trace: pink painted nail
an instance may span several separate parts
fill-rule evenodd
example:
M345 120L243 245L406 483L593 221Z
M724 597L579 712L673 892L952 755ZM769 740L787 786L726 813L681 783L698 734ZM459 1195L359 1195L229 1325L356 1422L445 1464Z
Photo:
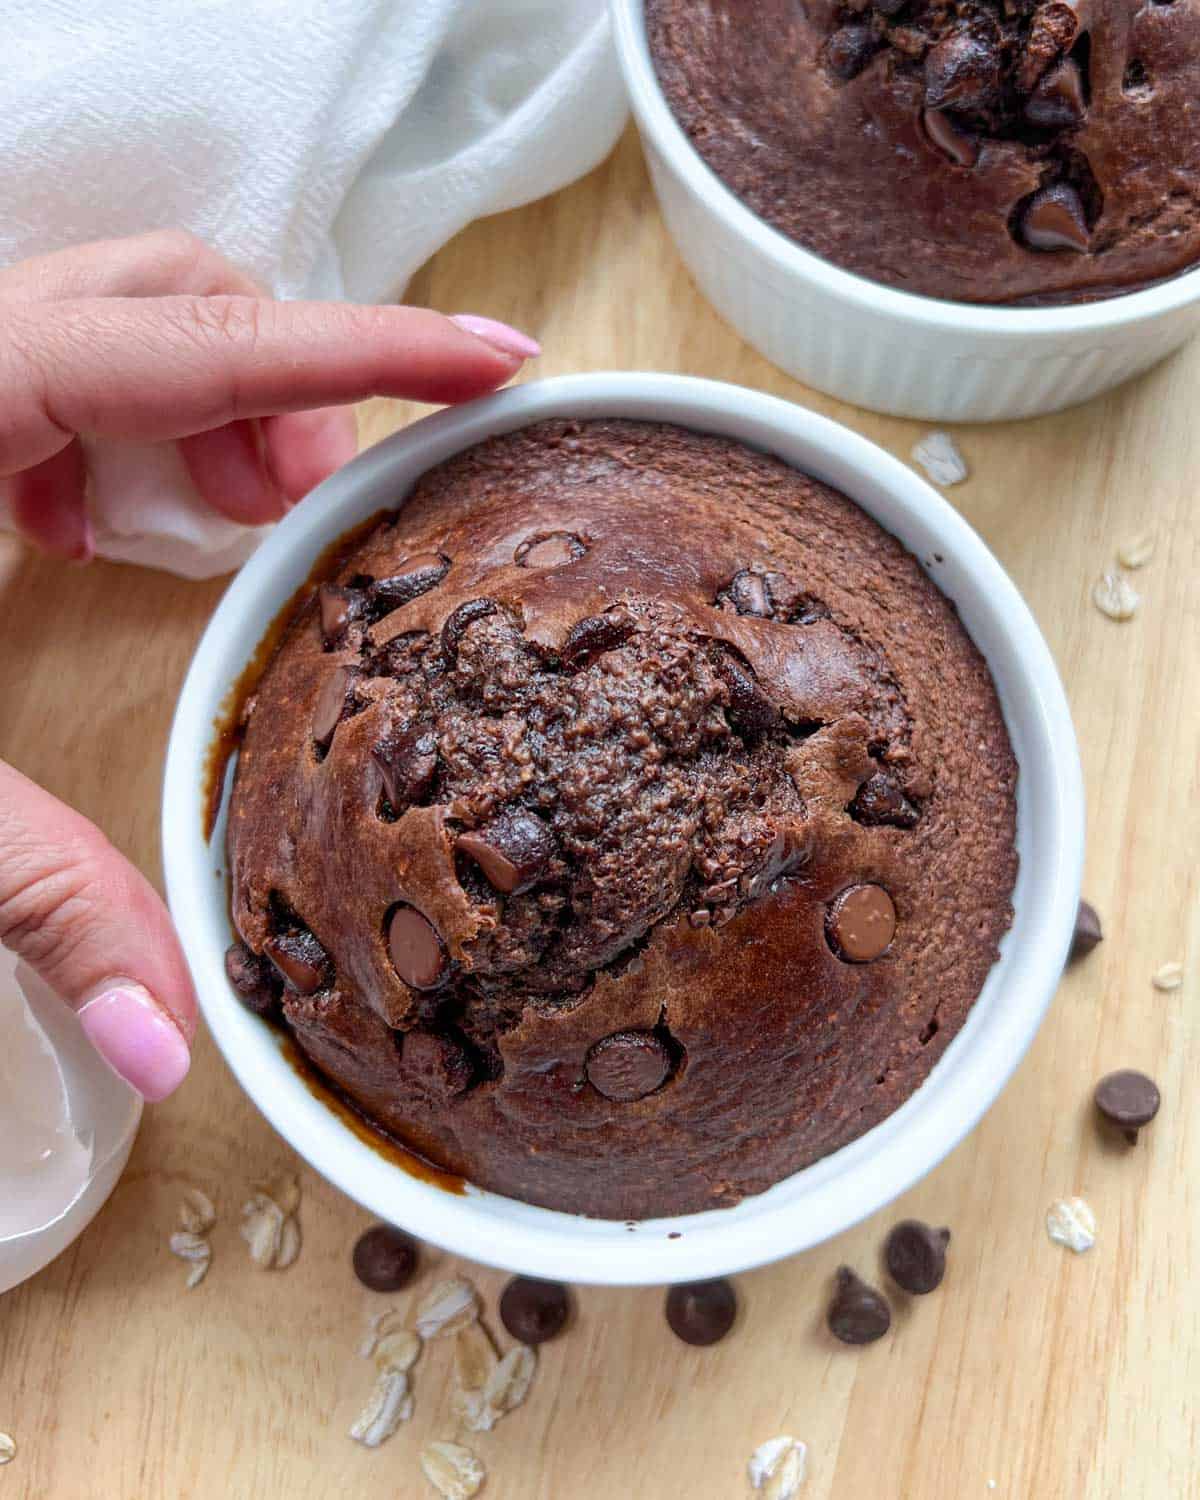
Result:
M451 316L451 321L501 352L515 356L523 360L540 356L542 351L539 343L525 334L499 321L486 317L467 314Z
M130 981L111 981L79 1010L82 1028L93 1046L110 1067L150 1103L165 1099L180 1084L188 1071L190 1060L189 1048L182 1034L145 988Z

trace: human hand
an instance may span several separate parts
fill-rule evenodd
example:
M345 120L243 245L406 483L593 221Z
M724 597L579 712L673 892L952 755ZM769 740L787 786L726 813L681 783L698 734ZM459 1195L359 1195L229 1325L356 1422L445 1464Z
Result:
M0 270L0 486L9 499L13 523L27 540L56 556L87 561L94 543L84 500L86 476L80 436L150 442L175 441L200 496L217 511L246 525L274 521L356 451L353 415L343 404L382 394L439 403L466 400L504 383L541 350L534 341L503 324L466 314L452 319L418 308L274 301L203 242L180 230L76 247Z
M508 380L538 348L532 340L488 319L450 319L416 308L273 302L201 242L172 231L66 251L0 271L0 484L7 484L14 522L30 541L59 556L84 560L92 554L80 436L176 442L201 496L221 513L250 524L273 520L355 452L352 414L335 406L377 394L448 403L476 396ZM88 821L0 761L0 942L19 954L80 1014L84 1030L111 1067L149 1100L166 1098L186 1075L196 1020L195 993L167 911L152 887Z

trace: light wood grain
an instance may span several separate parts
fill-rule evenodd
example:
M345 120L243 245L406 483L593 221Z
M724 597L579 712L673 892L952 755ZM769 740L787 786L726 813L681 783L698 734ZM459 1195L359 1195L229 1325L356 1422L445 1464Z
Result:
M489 1468L488 1500L558 1500L562 1497L735 1497L748 1493L744 1465L755 1444L785 1431L811 1446L805 1500L1058 1500L1155 1500L1199 1494L1196 1403L1200 1388L1200 1115L1190 1086L1199 1071L1200 669L1199 344L1137 382L1083 409L1024 424L959 431L973 477L950 496L988 540L1026 595L1062 668L1076 717L1090 798L1087 889L1106 920L1107 942L1068 976L1027 1061L975 1134L897 1205L817 1251L739 1280L743 1311L734 1335L708 1352L680 1347L661 1322L660 1292L582 1290L570 1335L547 1347L527 1406L472 1443ZM23 1288L0 1299L0 1427L16 1436L21 1452L0 1474L0 1500L109 1500L113 1497L415 1497L430 1493L415 1466L424 1439L451 1435L448 1350L429 1351L416 1372L417 1417L383 1449L366 1453L344 1436L370 1381L354 1350L373 1297L354 1282L347 1260L366 1215L305 1169L302 1258L283 1275L253 1272L235 1228L248 1181L291 1157L246 1100L206 1038L199 1041L193 1075L176 1099L148 1113L128 1171L109 1205L73 1250ZM69 573L6 545L0 554L2 753L101 823L120 847L157 878L159 778L171 710L190 652L221 589L106 565ZM602 168L553 200L472 227L416 278L410 300L506 318L544 339L540 374L611 367L690 371L750 384L827 411L906 459L919 427L849 409L797 386L747 349L697 296L662 228L634 139ZM952 1226L951 1270L940 1292L898 1309L892 1336L857 1353L831 1344L819 1326L830 1275L842 1260L873 1276L885 1228L908 1212ZM1164 1109L1133 1152L1102 1144L1087 1113L1095 1078L1118 1065L1142 1066L1162 1082ZM1156 559L1136 580L1146 599L1135 621L1114 625L1089 604L1089 588L1122 539L1151 525L1160 539ZM210 1276L193 1294L166 1244L184 1186L210 1190L222 1210ZM1079 1258L1048 1243L1041 1223L1049 1200L1074 1191L1088 1197L1100 1223L1097 1248ZM363 437L373 441L415 413L382 401L363 410ZM1149 975L1176 957L1189 967L1183 989L1159 994ZM493 1310L502 1276L472 1269Z

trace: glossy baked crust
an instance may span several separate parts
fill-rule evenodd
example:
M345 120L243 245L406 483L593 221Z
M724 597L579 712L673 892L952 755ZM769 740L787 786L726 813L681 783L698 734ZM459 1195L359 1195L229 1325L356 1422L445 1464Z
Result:
M754 212L805 247L848 270L926 296L980 303L1080 301L1115 295L1173 276L1200 260L1200 0L806 0L647 0L647 25L654 60L667 101L705 161Z
M282 1014L304 1051L369 1117L440 1164L487 1188L541 1205L618 1219L691 1211L737 1202L860 1135L909 1097L968 1015L1012 917L1015 764L988 671L949 604L906 551L847 499L772 458L725 440L652 423L549 421L488 441L436 468L340 569L345 594L311 598L300 610L257 690L237 770L228 829L235 926L254 955L274 951L296 980L282 992ZM845 962L826 930L831 905L849 886L882 886L897 910L896 938L875 962ZM455 842L475 829L513 859L481 863ZM337 671L338 722L325 751L318 731ZM415 989L397 975L400 964L428 969ZM389 922L404 910L400 948L388 949ZM537 836L512 843L514 817ZM500 894L484 869L520 890Z

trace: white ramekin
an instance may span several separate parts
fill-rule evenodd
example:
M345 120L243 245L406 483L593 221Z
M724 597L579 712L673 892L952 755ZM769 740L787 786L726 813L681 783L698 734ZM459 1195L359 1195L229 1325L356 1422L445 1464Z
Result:
M1057 984L1073 929L1081 876L1085 812L1079 759L1066 699L1047 646L1021 596L983 543L951 506L905 465L847 429L790 403L739 387L675 376L633 373L574 376L524 386L426 418L366 452L283 520L231 584L199 645L182 691L169 744L164 791L163 846L168 893L208 1023L230 1066L269 1121L322 1174L373 1212L457 1253L513 1270L577 1282L638 1284L680 1281L733 1272L804 1249L848 1227L902 1192L936 1164L977 1122L1025 1053ZM313 561L331 541L382 507L395 507L427 468L487 437L551 416L630 418L667 421L737 439L771 452L848 493L911 550L952 600L994 674L1019 766L1018 841L1021 860L1013 927L969 1020L920 1089L892 1116L850 1146L731 1209L627 1226L552 1212L471 1188L459 1197L417 1179L372 1149L310 1092L282 1054L277 1036L240 1005L224 975L223 954L231 939L225 878L223 816L210 844L201 833L205 758L223 702L274 616L306 579Z
M1084 401L1146 370L1184 342L1200 325L1200 268L1153 287L1097 303L1043 308L1010 308L941 301L893 289L839 268L805 250L758 218L704 163L670 110L657 81L646 40L643 0L610 0L618 52L660 206L677 248L702 292L741 335L773 363L810 386L860 406L895 415L941 421L989 421L1043 414Z

